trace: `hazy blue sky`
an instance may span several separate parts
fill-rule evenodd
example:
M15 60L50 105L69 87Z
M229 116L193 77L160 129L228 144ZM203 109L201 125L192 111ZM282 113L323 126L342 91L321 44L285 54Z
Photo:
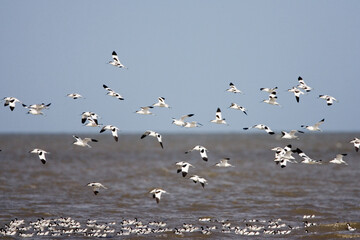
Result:
M26 115L27 109L18 105L13 112L1 105L0 111L1 119L0 132L56 132L75 133L88 132L95 133L100 130L82 126L79 115L84 111L93 111L101 116L100 123L117 125L124 132L143 132L148 129L164 132L178 131L191 133L218 132L246 132L241 129L261 122L276 131L282 130L299 129L301 124L310 125L324 118L323 131L360 131L359 89L360 71L360 1L193 1L31 1L2 0L0 4L0 76L1 82L0 97L14 96L26 104L51 103L51 109L44 110L45 116ZM297 85L298 75L302 77L314 90L301 98L299 104L287 89ZM189 113L194 113L192 120L202 123L203 127L195 129L183 129L172 124L172 117L176 118ZM165 97L171 109L158 108L152 109L156 116L144 116L133 113L141 107L155 103L160 96ZM279 87L278 100L282 107L273 106L260 102L268 96L259 87ZM215 111L219 106L230 126L216 125L208 122L215 118ZM111 54L114 49L128 70L116 68L106 63L111 60ZM102 84L107 85L124 96L124 102L107 96ZM317 98L320 93L334 96L340 101L329 107L324 100ZM248 117L240 111L228 109L232 101L248 108ZM225 91L231 81L245 94L233 94ZM74 100L67 98L65 94L78 92L87 99Z

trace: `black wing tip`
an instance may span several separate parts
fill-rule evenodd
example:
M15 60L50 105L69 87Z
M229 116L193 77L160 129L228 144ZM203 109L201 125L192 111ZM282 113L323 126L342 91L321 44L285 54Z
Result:
M186 177L187 173L188 172L182 172L182 176L185 177Z
M270 135L276 134L273 132L269 132Z
M96 196L99 192L98 191L94 191L94 193Z
M208 161L208 158L206 157L201 158L205 161Z
M41 159L41 161L44 165L46 162L46 160Z
M98 140L96 139L91 139L92 142L98 142Z

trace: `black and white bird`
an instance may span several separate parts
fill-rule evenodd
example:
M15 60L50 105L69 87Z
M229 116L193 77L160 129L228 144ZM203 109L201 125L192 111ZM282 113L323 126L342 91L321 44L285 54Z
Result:
M299 83L297 87L306 91L307 92L309 92L313 89L309 86L308 86L302 78L300 75L298 78L298 81Z
M292 145L290 144L283 148L279 147L272 148L272 149L270 150L275 151L275 157L274 162L276 162L276 164L280 164L281 168L282 168L286 167L287 163L288 162L293 163L297 163L292 155L292 153L296 152L296 150L292 150Z
M97 125L98 123L98 121L99 115L93 112L87 111L88 112L83 112L81 115L81 122L84 124L88 118L92 118L95 122Z
M350 223L347 223L346 226L347 226L347 230L350 231L354 231L357 229L355 228L350 226Z
M169 105L165 103L165 98L163 97L159 97L158 100L158 102L153 104L152 106L156 107L160 107L169 108L171 107Z
M219 160L221 161L220 162L215 164L215 166L220 167L232 167L234 166L227 162L231 159L229 158L224 158Z
M90 138L85 138L81 139L80 137L73 135L73 137L74 137L76 141L73 142L73 144L78 146L91 148L91 146L87 143L90 142L98 142L98 140Z
M229 108L237 110L241 110L246 116L247 114L247 109L241 106L236 103L231 103L231 104Z
M288 92L292 92L295 96L296 101L299 103L300 97L300 95L302 95L305 93L303 92L299 89L300 88L294 87L290 89L288 89Z
M50 153L44 150L35 148L36 149L34 149L30 151L29 152L29 153L33 153L38 154L38 156L42 163L45 164L46 162L46 158L45 154L49 154Z
M156 199L156 203L159 204L161 197L161 196L163 193L167 193L166 191L160 188L156 188L152 189L149 193L151 193L153 197L154 198Z
M200 153L201 158L205 161L208 161L207 151L208 151L205 147L198 145L189 150L184 153L186 154L193 151L199 151Z
M226 91L234 93L243 93L238 89L237 89L235 85L231 82L230 81L230 85L229 83L230 88L226 90Z
M106 125L102 127L100 131L100 133L102 133L107 130L110 130L116 142L118 142L118 132L119 128L115 126L111 125Z
M269 127L263 124L256 124L258 125L254 125L251 127L246 127L242 129L247 130L252 128L255 128L261 130L265 130L268 134L272 135L275 134Z
M151 113L149 109L153 108L153 106L147 106L143 107L140 107L140 110L136 111L137 114L148 115L156 115L154 114L152 112Z
M353 144L354 144L354 145L356 152L358 152L360 147L360 139L359 139L355 137L354 139L349 142Z
M189 163L184 161L179 161L181 162L176 162L176 165L178 169L177 168L177 173L180 173L181 172L183 177L184 177L188 174L189 168L189 167L193 167L194 169L194 166L193 165Z
M161 148L163 148L162 137L159 133L155 132L156 131L147 130L141 137L140 139L142 139L146 137L147 136L149 136L156 137L158 141L160 144Z
M272 92L269 96L269 98L262 101L262 102L266 103L270 105L280 106L280 105L277 101L277 97L276 92Z
M172 124L174 124L178 126L182 126L182 128L185 124L185 120L186 118L194 116L194 114L186 114L188 115L184 115L180 117L180 119L171 118L173 119Z
M187 128L192 128L201 127L202 125L202 124L195 121L191 121L193 122L185 122L184 126L182 127Z
M47 104L43 103L39 104L35 104L29 105L22 104L22 106L29 109L33 109L38 110L40 111L44 109L48 109L51 104L52 103Z
M322 160L316 160L312 159L306 155L303 151L298 148L295 150L298 154L303 160L302 159L301 163L308 164L322 164Z
M220 108L217 108L216 117L215 119L210 121L210 122L218 124L223 124L228 125L225 120L225 118L222 118L222 114Z
M121 63L118 57L116 52L114 51L113 50L112 55L113 60L108 62L110 63L108 64L110 64L117 67L122 68L129 69Z
M22 103L21 101L14 97L5 97L1 100L4 101L4 106L6 106L4 107L9 106L9 107L12 112L15 108L17 101L18 103Z
M37 109L30 108L27 113L27 114L36 115L44 115L44 114L41 110Z
M275 92L276 94L276 89L277 91L278 87L273 87L275 88L260 88L260 91L262 91L266 92L271 93Z
M107 86L108 85L103 84L103 88L108 91L107 94L108 95L112 97L114 97L120 100L124 100L124 98L118 93L113 90Z
M87 120L87 124L86 122L85 126L90 127L101 127L99 126L103 124L98 124L98 121L97 120L92 118L93 117L88 117Z
M343 157L347 156L347 154L337 154L335 158L329 161L329 163L340 164L348 165L343 159Z
M195 183L199 182L204 189L205 185L206 183L207 185L207 180L204 178L198 176L198 175L194 175L189 178L191 180Z
M106 188L108 187L106 187L102 184L98 182L90 182L92 183L88 183L87 186L92 187L92 189L95 195L97 195L99 192L100 188L108 189Z
M281 131L282 135L282 137L280 138L287 139L299 139L299 137L294 134L299 133L304 133L303 131L293 130L292 130L289 132Z
M331 106L334 102L338 102L339 101L335 98L329 95L319 95L319 98L327 100L326 101L328 106Z
M66 95L68 96L67 97L74 99L84 98L81 94L77 93L70 93Z
M313 125L311 126L305 125L301 125L301 127L306 129L310 131L321 131L321 128L320 130L319 126L324 123L325 119L323 119Z

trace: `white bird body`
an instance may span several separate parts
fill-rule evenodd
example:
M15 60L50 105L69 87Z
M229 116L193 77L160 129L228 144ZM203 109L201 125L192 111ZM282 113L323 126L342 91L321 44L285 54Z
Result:
M189 150L185 152L186 154L190 152L196 150L194 151L199 151L200 153L201 158L205 161L208 161L207 152L208 151L205 147L198 145Z
M292 156L293 150L291 150L291 148L292 146L290 144L284 147L285 148L277 147L270 150L275 151L275 157L274 161L278 164L280 163L281 168L287 167L286 166L287 162L296 163L298 163L293 159L296 159Z
M360 139L356 138L355 138L349 142L353 144L354 144L354 145L356 152L358 152L360 147Z
M121 63L118 57L116 52L114 51L113 50L112 55L113 60L108 62L112 65L119 68L122 68L129 69Z
M27 114L38 115L44 115L42 111L37 109L30 108L27 113Z
M230 82L229 87L230 85L230 88L226 90L226 91L234 93L242 93L239 89L238 90L234 84Z
M241 110L246 116L247 114L247 109L241 106L236 103L231 103L231 104L229 108L237 110Z
M177 173L180 173L181 172L183 177L184 177L188 174L189 168L189 167L193 167L193 168L195 167L191 164L187 162L181 161L182 162L177 162L176 164L177 168L178 166Z
M347 154L337 154L335 158L329 161L330 163L339 164L343 164L348 165L343 159L344 156L347 156Z
M149 109L154 107L152 106L147 106L145 107L140 107L140 110L136 111L136 113L144 115L153 115L152 111L151 113Z
M357 229L353 227L351 227L349 223L345 224L347 225L347 230L350 231L354 231Z
M104 84L103 83L103 88L108 91L107 94L108 95L112 97L114 97L120 100L124 100L125 99L121 96L122 95L114 91L106 85Z
M94 120L97 125L98 123L98 121L99 115L93 112L87 111L88 112L83 112L81 115L81 122L84 124L88 118L90 118Z
M300 126L310 131L320 131L322 130L318 127L322 124L322 122L323 124L325 119L322 119L322 120L311 126L303 125Z
M231 159L229 158L224 158L220 160L220 162L215 164L215 166L220 167L232 167L234 166L230 164L227 162Z
M186 118L194 116L194 114L186 114L188 115L184 115L179 118L181 119L177 119L173 118L173 120L172 124L174 124L178 126L184 126L185 124L185 120Z
M251 128L255 128L261 130L265 130L268 134L273 135L274 133L269 127L263 124L258 124L251 127L247 127L242 129L247 130Z
M193 122L185 122L183 126L183 127L188 128L194 128L202 126L203 125L195 121L191 121Z
M295 150L301 158L302 158L304 159L300 162L306 164L322 164L322 162L321 162L322 160L316 160L312 159L306 155L303 151L298 148Z
M298 131L300 133L304 133L304 132L296 130L292 130L289 132L282 131L281 134L282 132L282 138L285 139L299 139L299 137L295 135Z
M289 92L293 92L293 93L295 96L297 102L299 102L300 98L300 95L306 94L299 89L300 88L294 87L290 89L288 89Z
M74 137L76 141L74 142L73 143L73 144L78 146L91 148L91 146L87 143L90 142L99 142L95 139L89 138L85 138L81 139L80 137L73 135L73 137Z
M313 89L309 86L308 86L302 78L302 76L301 78L299 75L298 80L299 83L297 87L301 89L303 89L307 92L309 92Z
M153 104L152 106L157 107L159 107L170 108L168 104L165 103L165 98L163 97L159 97L158 100L158 102Z
M160 188L154 188L156 189L152 189L149 193L151 193L154 199L155 197L157 204L159 204L161 197L161 196L163 193L167 193L166 191Z
M334 101L338 102L339 101L335 98L329 95L319 95L319 98L327 100L326 101L328 106L331 106L334 102Z
M271 93L275 92L276 94L276 90L279 88L275 87L273 88L260 88L260 91L262 91L266 92Z
M156 137L158 141L160 144L161 148L163 148L162 137L159 133L155 132L156 131L147 130L141 137L141 139L146 138L144 137L149 136Z
M199 182L202 186L204 189L205 185L206 183L207 185L207 180L204 178L198 176L198 175L194 175L189 178L189 179L193 181L195 183Z
M44 150L35 148L36 149L31 150L30 153L34 153L39 155L38 156L42 163L45 164L46 162L46 158L45 154L49 154L50 153Z
M90 182L92 183L88 183L87 186L92 187L94 193L96 196L99 192L100 188L101 188L107 189L108 188L103 185L103 184L96 182Z
M272 95L269 95L269 98L265 100L263 100L263 102L268 104L271 105L280 106L280 104L276 101L277 99L276 92L274 95L272 92Z
M211 120L212 123L221 124L223 124L228 125L225 120L226 119L222 118L222 114L220 108L217 108L216 117L214 120Z
M105 125L105 127L104 125L100 131L100 133L105 132L103 131L110 130L112 134L112 135L117 143L118 141L118 132L119 128L115 126L111 125Z
M88 117L87 120L88 121L85 125L85 126L90 127L100 127L100 126L97 121L94 121L96 120L90 117Z
M67 94L67 97L74 99L83 98L83 96L81 94L77 93L69 93L71 94Z
M20 103L21 103L21 101L14 97L4 97L2 101L4 101L4 106L6 106L4 107L9 106L9 107L12 112L15 108L17 102Z

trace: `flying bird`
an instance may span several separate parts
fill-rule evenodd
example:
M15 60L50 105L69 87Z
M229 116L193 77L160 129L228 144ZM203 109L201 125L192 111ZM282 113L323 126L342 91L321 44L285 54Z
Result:
M354 139L349 142L353 144L354 144L354 145L356 152L358 152L360 147L360 139L359 139L355 137Z
M160 144L161 148L163 148L162 137L159 133L155 132L156 131L147 130L141 137L141 139L146 138L144 137L149 136L156 137L158 141Z
M110 64L119 68L122 68L129 69L121 63L118 57L116 52L114 51L113 50L112 55L113 60L108 62L110 63L108 64Z
M254 125L251 127L246 127L242 129L247 130L251 128L255 128L261 130L265 130L268 134L272 135L275 134L269 127L263 124L256 124L258 125Z
M195 121L191 121L193 122L184 122L186 123L182 126L185 128L193 128L202 126L202 124Z
M320 131L322 130L318 127L323 123L324 123L325 119L323 119L313 125L312 126L302 125L301 126L301 127L306 129L310 131Z
M348 165L343 159L344 156L347 156L347 154L337 154L335 158L329 161L330 163L339 164L343 164Z
M287 139L299 139L299 137L294 134L299 133L304 133L303 131L293 130L292 130L289 132L281 131L282 135L282 137L280 138Z
M298 154L303 160L302 159L301 163L308 164L322 164L322 160L316 160L312 159L306 155L303 151L298 148L295 150Z
M205 147L198 145L189 150L184 153L186 154L193 151L199 151L200 153L201 158L205 161L208 161L207 151L208 151Z
M69 93L71 94L67 94L67 97L74 99L85 98L83 96L78 93Z
M29 152L29 153L33 153L38 154L38 156L42 163L45 164L46 162L46 158L45 154L49 154L50 153L44 150L35 148L36 149L34 149L30 151Z
M275 88L260 88L260 91L262 91L266 92L271 93L275 92L276 94L276 89L277 91L278 87L273 87Z
M274 105L279 106L281 105L276 101L277 99L276 92L272 92L269 96L269 98L262 101L262 102L266 103L270 105Z
M1 100L4 101L4 106L6 106L4 107L9 106L9 107L12 112L15 108L17 101L18 103L22 103L21 101L14 97L5 97Z
M222 118L222 114L220 108L217 108L216 117L214 120L211 120L212 123L221 124L223 124L228 125L225 120L226 119Z
M81 115L81 122L84 124L88 118L92 118L97 125L98 123L98 121L99 115L93 112L86 111L88 112L83 112Z
M118 93L114 91L106 85L104 84L103 83L103 88L108 91L107 94L108 95L112 97L114 97L120 100L124 100L124 98Z
M298 78L298 81L299 83L297 87L303 89L307 92L309 92L313 89L309 86L308 86L302 78L300 75Z
M301 95L305 93L303 92L299 89L296 87L292 87L294 88L288 89L288 92L292 92L295 96L296 101L299 103L300 98L300 94Z
M230 88L226 90L226 91L234 93L243 93L238 89L237 89L235 85L231 82L230 81L230 85L229 83Z
M99 126L103 124L98 124L97 120L93 119L92 117L88 117L87 120L88 121L85 125L85 126L90 127L101 127Z
M246 116L247 114L247 109L235 103L231 103L230 107L228 107L236 110L241 110Z
M198 175L194 175L189 178L191 180L195 183L199 182L204 189L205 185L206 183L207 185L207 180L204 178L198 176Z
M173 118L173 120L172 124L174 124L178 126L184 126L185 124L185 120L186 118L194 116L194 114L186 114L188 115L184 115L179 118L181 119L177 119Z
M176 162L176 166L178 167L177 172L178 173L180 173L181 172L183 177L184 177L188 174L189 168L189 167L193 167L193 168L195 167L191 164L187 162L181 161L180 162Z
M159 107L170 108L168 104L165 103L165 98L163 97L159 97L158 100L158 102L153 104L152 106L157 107Z
M327 100L326 101L328 106L331 106L334 102L334 101L338 102L339 101L335 98L331 96L327 95L319 95L319 98Z
M160 188L154 188L156 189L152 189L149 193L151 193L153 197L154 198L156 199L156 203L159 204L161 197L161 196L163 193L167 193L166 191Z
M92 187L94 193L96 196L99 192L100 188L101 188L107 189L108 188L103 185L103 184L96 182L90 182L92 183L88 183L87 186Z
M220 167L232 167L234 166L230 164L227 162L231 159L229 158L224 158L220 160L220 162L215 164L215 166Z
M118 130L120 129L115 126L111 125L106 125L102 127L100 131L100 133L102 133L107 130L110 130L116 142L118 142Z
M140 107L140 110L136 111L136 113L144 115L154 115L149 109L153 108L153 106L148 106L144 107Z
M74 137L76 141L74 142L73 143L73 144L78 146L91 148L91 146L87 143L90 142L98 142L98 140L90 138L85 138L81 139L80 137L73 135L73 137Z

